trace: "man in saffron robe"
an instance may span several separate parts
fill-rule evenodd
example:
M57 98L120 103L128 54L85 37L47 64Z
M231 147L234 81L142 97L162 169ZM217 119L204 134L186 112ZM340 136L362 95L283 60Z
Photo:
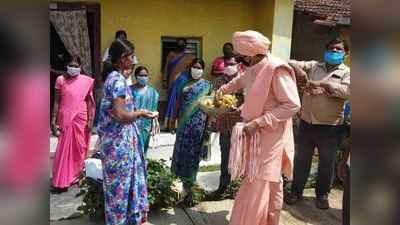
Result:
M235 78L217 91L217 95L228 94L243 88L245 93L245 98L241 113L245 123L244 131L249 139L259 136L258 143L253 147L247 146L247 150L255 159L255 169L250 169L248 162L245 170L244 179L235 200L231 218L230 225L241 225L245 224L260 225L278 225L283 201L282 173L291 178L293 155L294 151L292 123L291 118L300 110L300 100L297 90L295 76L291 67L284 61L269 54L270 41L263 35L255 31L234 32L232 41L235 50L239 55L239 60L248 67L244 75ZM247 161L251 160L248 156Z

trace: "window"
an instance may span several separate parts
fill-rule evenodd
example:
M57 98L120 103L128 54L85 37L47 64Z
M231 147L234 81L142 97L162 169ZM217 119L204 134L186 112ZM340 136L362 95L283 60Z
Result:
M161 43L162 51L161 60L162 70L164 67L166 62L165 62L169 52L176 49L176 42L178 38L185 38L187 42L187 47L185 51L187 53L193 54L197 57L202 58L202 38L200 37L170 37L165 36L161 37Z

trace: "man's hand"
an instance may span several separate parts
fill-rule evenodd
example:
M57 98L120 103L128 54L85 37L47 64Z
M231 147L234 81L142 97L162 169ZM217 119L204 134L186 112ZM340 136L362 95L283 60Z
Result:
M332 94L333 90L333 86L332 83L331 83L327 81L324 81L320 83L320 87L324 88L325 90L329 95Z
M217 90L216 93L215 98L218 99L222 98L222 97L224 94L222 90L221 89L221 88Z
M254 121L251 121L246 124L244 128L244 132L249 136L254 136L254 135L257 131L259 128L258 124Z
M347 165L346 164L346 160L341 160L343 161L340 161L338 165L337 172L338 176L341 181L344 181L347 175L346 172Z
M311 95L322 95L327 93L326 89L323 87L321 85L322 82L320 81L308 81L306 85L306 92L310 94Z
M162 87L166 89L168 89L169 84L168 86L168 80L163 80L162 83Z

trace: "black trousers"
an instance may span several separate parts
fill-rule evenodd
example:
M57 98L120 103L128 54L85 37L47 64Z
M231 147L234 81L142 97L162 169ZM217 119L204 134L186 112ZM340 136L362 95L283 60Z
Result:
M351 168L347 167L346 177L344 183L343 201L343 205L342 219L343 220L342 223L344 225L350 225L350 189L351 191L350 182L350 169Z
M230 176L228 168L229 161L229 157L231 138L231 132L221 132L220 134L220 138L221 158L221 166L220 164L221 173L219 187L220 190L225 190L228 185L230 182Z
M305 121L301 121L299 127L296 139L296 148L294 160L294 175L292 185L292 193L302 196L310 171L315 147L317 147L319 159L316 192L317 197L324 197L328 196L334 174L336 154L339 142L339 126L321 125L315 125L309 124Z

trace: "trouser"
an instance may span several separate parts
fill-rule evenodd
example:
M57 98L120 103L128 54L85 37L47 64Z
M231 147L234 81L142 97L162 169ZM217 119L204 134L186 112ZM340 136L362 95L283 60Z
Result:
M342 222L343 225L350 225L350 189L351 191L350 182L350 169L348 166L346 170L346 175L344 183L343 203Z
M327 196L330 189L332 178L334 174L336 154L339 140L338 135L338 127L326 125L315 125L309 124L302 120L300 123L298 134L296 138L297 143L296 148L294 162L294 173L292 187L292 192L300 197L303 193L310 171L315 147L317 147L319 160L316 192L317 197Z
M220 171L221 169L220 181L218 190L225 190L228 185L229 185L231 177L230 176L228 167L229 161L229 157L231 138L231 132L221 132L220 137L221 160Z
M229 225L279 225L280 215L283 202L283 191L282 182L271 182L257 179L251 182L245 178L242 182L238 194L236 195L235 202L233 207Z

